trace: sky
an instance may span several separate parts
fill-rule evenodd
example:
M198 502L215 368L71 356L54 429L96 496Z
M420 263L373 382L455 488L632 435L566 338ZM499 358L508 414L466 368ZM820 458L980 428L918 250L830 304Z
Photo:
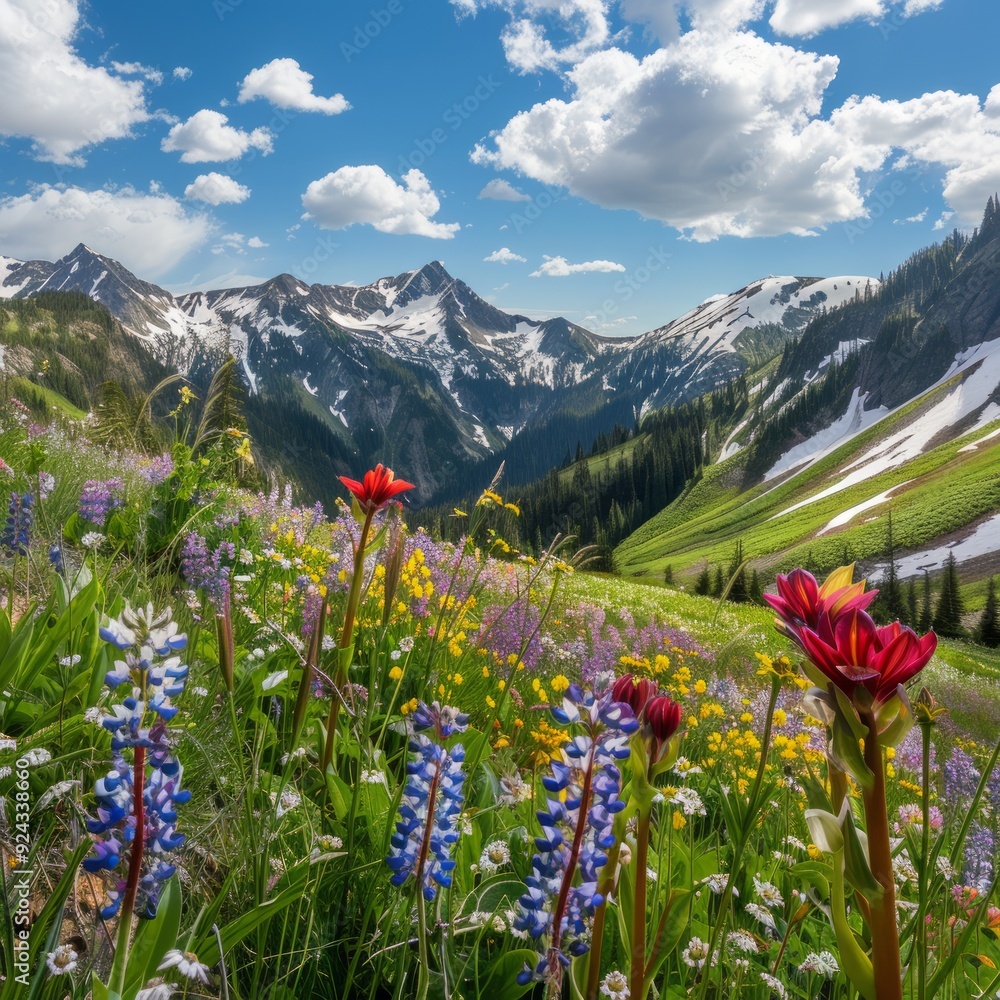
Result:
M168 5L101 0L0 0L0 256L57 260L81 241L174 292L252 284L286 271L311 283L364 284L438 260L491 303L533 317L560 315L604 335L637 334L664 324L714 294L733 291L766 274L877 276L954 229L976 226L989 195L1000 188L1000 5L990 0L392 0L284 0L176 0Z

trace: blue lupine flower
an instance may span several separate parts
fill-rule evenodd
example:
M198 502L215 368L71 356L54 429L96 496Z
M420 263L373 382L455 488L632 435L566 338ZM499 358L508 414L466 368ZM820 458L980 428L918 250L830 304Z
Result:
M609 693L600 698L574 684L567 691L562 705L552 708L552 716L563 725L583 724L586 732L576 735L563 749L567 761L551 760L550 773L541 779L547 795L546 808L537 813L543 836L535 837L536 851L532 861L533 874L525 879L527 890L520 898L520 913L513 926L536 940L548 936L549 944L534 967L526 964L516 980L523 986L533 981L561 981L562 970L574 958L589 951L591 923L596 910L605 900L598 890L599 871L607 862L607 850L614 845L613 819L626 805L619 797L622 774L616 762L629 756L628 735L639 727L629 706L613 700ZM585 824L578 852L573 853L580 824ZM564 908L557 912L561 898Z
M59 544L54 544L50 547L49 554L49 560L56 572L62 574L65 570L65 566L62 549Z
M0 546L16 555L25 556L28 551L32 521L32 510L34 499L32 493L20 494L13 492L10 498L8 516L3 530L0 534Z
M987 892L993 880L993 863L995 848L995 839L993 831L987 826L973 822L964 847L964 866L962 880L965 885L974 887L981 892Z
M88 818L88 830L96 836L93 854L82 863L86 871L116 870L126 845L133 845L138 835L143 843L143 870L139 879L136 912L141 918L154 918L163 886L175 869L163 856L183 845L185 836L176 832L177 806L189 801L191 792L182 788L183 770L169 744L166 724L177 712L170 699L182 693L189 668L174 653L184 648L187 640L170 617L170 608L157 615L151 605L135 611L127 607L120 620L113 619L99 631L104 640L126 654L106 675L106 686L113 691L123 687L128 693L100 722L111 733L112 768L95 783L96 816ZM147 769L142 776L143 830L136 831L136 797L134 755L138 747L144 748ZM125 894L125 882L118 882L108 893L109 902L100 912L105 920L117 915Z
M463 747L459 744L448 750L427 736L424 731L433 729L438 741L467 728L467 716L448 706L441 707L436 701L430 707L421 702L411 716L412 735L408 746L415 756L407 765L408 778L399 808L399 815L386 863L393 872L389 882L400 887L413 874L427 900L434 900L438 886L450 887L455 863L450 853L459 836L459 822L464 800L462 788L465 777L461 767L465 757Z

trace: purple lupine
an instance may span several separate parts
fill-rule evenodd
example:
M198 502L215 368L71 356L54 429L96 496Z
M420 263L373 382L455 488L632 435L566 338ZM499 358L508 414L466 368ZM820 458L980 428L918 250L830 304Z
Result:
M975 795L981 776L971 755L960 747L955 746L944 766L945 788L945 799L955 808L961 808L962 800L969 801Z
M231 567L230 563L235 559L236 551L234 543L225 541L210 552L206 540L199 533L192 532L186 537L182 552L181 566L183 576L192 588L204 590L217 612L221 614L228 605L231 587L230 579Z
M895 763L915 775L923 777L923 737L921 728L915 725L896 749ZM929 751L930 774L934 774L937 768L935 747L932 742Z
M32 510L34 499L32 493L20 494L13 492L10 499L8 516L3 529L0 533L0 546L15 555L26 556L28 551L32 521Z
M171 453L166 452L161 455L148 460L140 470L141 474L151 486L156 487L167 481L176 469Z
M455 733L465 732L469 718L456 709L434 703L429 706L421 702L411 716L412 733L409 746L415 757L407 764L408 779L399 808L399 814L386 863L393 872L389 882L401 887L412 874L427 901L434 900L438 886L450 887L455 864L449 852L459 837L459 822L464 800L462 789L465 776L461 766L464 761L464 749L460 743L447 750L440 744ZM433 729L436 741L425 734Z
M528 601L519 600L509 606L493 605L484 610L477 644L495 654L505 664L511 656L519 656L528 670L536 668L542 648L539 637L540 611Z
M544 835L535 838L537 850L532 861L533 874L526 878L527 892L520 897L520 913L514 922L515 929L527 932L533 940L548 939L534 966L526 964L516 980L522 986L534 981L560 985L563 971L572 959L589 951L592 917L604 899L598 892L598 872L607 862L607 851L614 845L613 818L626 804L620 799L621 773L617 762L629 757L628 736L639 727L629 705L614 700L609 692L598 699L592 692L573 684L566 692L562 706L551 710L554 720L564 726L581 726L583 730L564 749L568 763L551 760L551 773L542 779L547 794L546 809L537 813Z
M79 507L80 517L98 527L103 527L109 514L124 503L124 483L118 476L105 481L97 480L87 480L82 490Z
M994 863L996 844L994 832L987 826L977 823L973 823L964 845L964 862L962 880L964 885L976 888L980 892L988 892L993 879Z
M87 819L88 831L96 837L92 856L82 862L88 872L115 871L128 846L129 866L127 879L116 881L108 891L108 903L99 912L106 921L117 914L125 901L128 920L134 911L141 919L154 918L162 888L176 868L163 857L183 845L184 836L176 832L176 806L188 802L192 793L182 788L183 769L170 747L166 724L178 712L170 700L182 693L189 669L176 654L186 646L187 637L179 632L167 609L158 615L149 604L145 609L126 608L119 621L114 619L100 629L101 638L125 654L106 675L105 684L113 692L124 685L127 695L100 723L111 733L112 768L95 783L96 815Z

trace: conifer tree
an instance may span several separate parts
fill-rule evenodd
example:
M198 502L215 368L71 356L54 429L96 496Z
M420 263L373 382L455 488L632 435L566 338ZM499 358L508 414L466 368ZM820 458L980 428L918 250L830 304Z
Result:
M721 598L726 583L721 564L716 564L711 593L714 598Z
M915 578L911 578L908 585L906 595L907 623L916 630L919 616L917 592Z
M920 611L918 632L925 633L931 628L933 620L932 591L932 587L929 573L925 568L924 572L923 591L923 598Z
M977 628L976 637L977 641L986 646L995 647L1000 646L1000 612L998 608L994 578L992 576L988 583L986 603Z
M694 590L694 594L702 596L708 596L711 591L711 577L709 567L706 562L697 579Z
M949 556L946 564L940 593L932 627L939 635L952 636L961 636L965 634L962 624L962 617L964 609L960 593L955 556L953 551Z

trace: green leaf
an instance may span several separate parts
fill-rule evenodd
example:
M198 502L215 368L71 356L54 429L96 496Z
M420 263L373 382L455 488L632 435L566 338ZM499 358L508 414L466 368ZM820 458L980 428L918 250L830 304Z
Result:
M799 862L790 869L791 874L798 876L817 889L823 899L830 898L830 885L831 869L829 865L816 861Z
M858 835L852 812L848 811L843 827L844 841L845 876L852 886L872 903L878 903L882 898L884 891L881 885L875 879Z
M676 948L686 929L688 909L685 902L691 890L681 889L672 889L667 906L667 916L663 923L659 941L651 941L652 946L657 957L656 963L646 969L646 981L652 981L660 967Z
M135 935L129 956L125 982L127 996L143 986L147 980L153 977L166 952L175 946L178 938L181 913L181 892L178 878L172 877L167 883L162 894L156 919L141 921Z
M839 713L832 724L832 750L836 761L842 765L866 791L871 789L874 782L874 775L865 762L859 743L860 738L856 735L847 719Z
M478 911L492 914L503 908L513 908L519 897L527 891L524 883L507 875L497 875L485 880L465 898L461 911L462 915Z
M477 992L476 996L487 997L491 1000L515 1000L531 990L535 984L531 983L525 986L520 986L515 979L526 963L532 967L538 963L538 953L529 949L517 949L507 953L491 964L489 976L484 986Z
M223 946L227 951L236 946L252 932L303 896L308 882L309 862L302 862L287 871L274 888L281 889L270 899L238 917L220 929ZM215 934L209 928L196 939L194 950L201 961L213 968L221 958Z
M349 802L353 793L351 788L337 775L332 773L332 769L326 776L329 796L338 820L344 820L350 812Z

